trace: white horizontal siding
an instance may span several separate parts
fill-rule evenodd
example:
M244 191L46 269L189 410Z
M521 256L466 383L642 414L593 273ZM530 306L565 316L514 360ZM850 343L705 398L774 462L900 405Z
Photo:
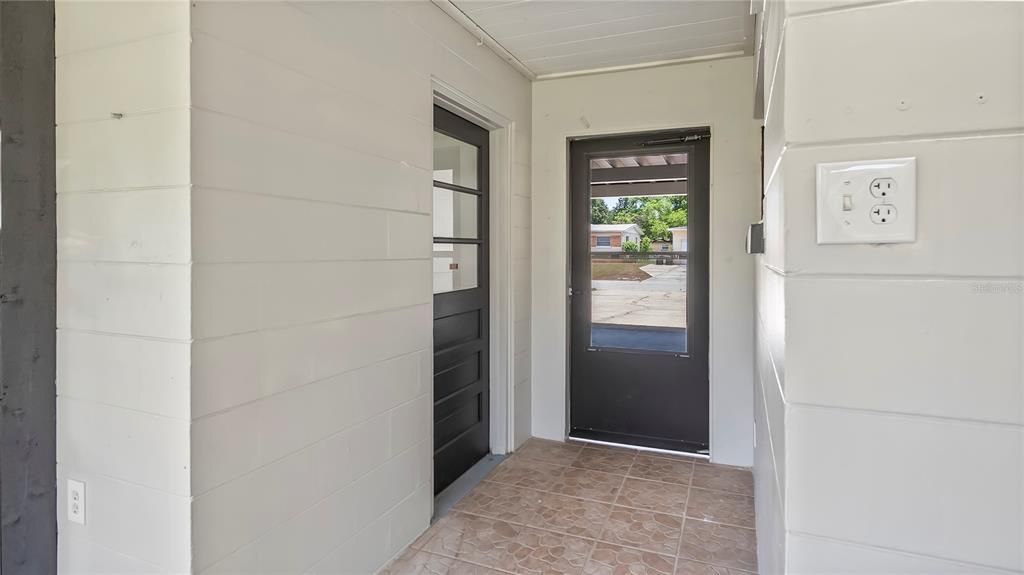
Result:
M1022 50L1024 6L1012 3L867 2L844 1L770 3L767 45L779 46L766 124L768 191L765 208L768 250L758 296L767 323L760 347L785 357L782 416L765 415L765 420L783 419L785 456L780 460L785 524L759 520L759 538L784 539L787 573L967 573L1018 572L1024 568L1020 542L1024 539L1024 395L1019 357L1024 345L1024 250L1021 158L1024 109ZM914 244L818 246L815 239L814 166L819 162L916 156L918 237ZM762 571L775 552L762 548ZM993 210L973 210L974 205L999 206Z
M432 319L431 258L432 220L432 78L438 78L528 128L516 131L512 184L513 218L513 296L520 321L529 321L529 134L529 83L430 3L235 4L199 3L192 13L192 235L193 273L192 428L195 570L205 572L373 572L426 528L431 510ZM516 362L515 374L529 373L528 350ZM266 498L269 504L253 508L253 498Z
M189 127L190 123L189 2L122 3L60 2L56 6L56 52L58 259L57 297L58 569L60 573L185 573L191 569L190 511L189 390L191 289ZM86 483L86 524L66 522L66 480L72 479Z

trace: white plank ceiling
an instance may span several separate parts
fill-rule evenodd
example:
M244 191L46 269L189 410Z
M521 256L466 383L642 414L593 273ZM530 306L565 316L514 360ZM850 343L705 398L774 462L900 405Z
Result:
M753 53L753 20L749 0L478 0L452 0L454 5L540 78L614 68L630 67L656 63Z

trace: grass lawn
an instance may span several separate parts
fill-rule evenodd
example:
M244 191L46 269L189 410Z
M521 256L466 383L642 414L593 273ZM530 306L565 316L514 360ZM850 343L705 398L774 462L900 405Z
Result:
M592 262L592 280L615 280L638 281L644 280L650 278L650 275L641 269L641 264L637 263L623 262L595 262Z

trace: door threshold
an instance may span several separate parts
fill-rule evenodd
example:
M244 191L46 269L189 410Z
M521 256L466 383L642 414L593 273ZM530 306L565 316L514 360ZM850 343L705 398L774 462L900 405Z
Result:
M434 512L431 520L431 524L448 514L453 507L470 492L496 467L508 456L488 454L437 495L434 500Z
M710 461L710 454L670 450L634 445L585 438L575 437L571 435L567 438L571 441L589 444L603 445L605 446L632 449L645 452L666 454L673 455L680 455L701 460Z

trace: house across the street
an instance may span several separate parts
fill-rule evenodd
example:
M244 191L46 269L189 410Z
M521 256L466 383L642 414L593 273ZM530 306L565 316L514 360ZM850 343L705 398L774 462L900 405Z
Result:
M639 244L641 236L641 230L639 226L635 224L592 224L591 228L590 243L591 251L603 251L618 252L622 251L622 246L624 242L631 241Z
M681 252L686 252L688 247L687 236L687 227L683 226L681 227L677 227L669 228L669 230L672 234L672 251Z

